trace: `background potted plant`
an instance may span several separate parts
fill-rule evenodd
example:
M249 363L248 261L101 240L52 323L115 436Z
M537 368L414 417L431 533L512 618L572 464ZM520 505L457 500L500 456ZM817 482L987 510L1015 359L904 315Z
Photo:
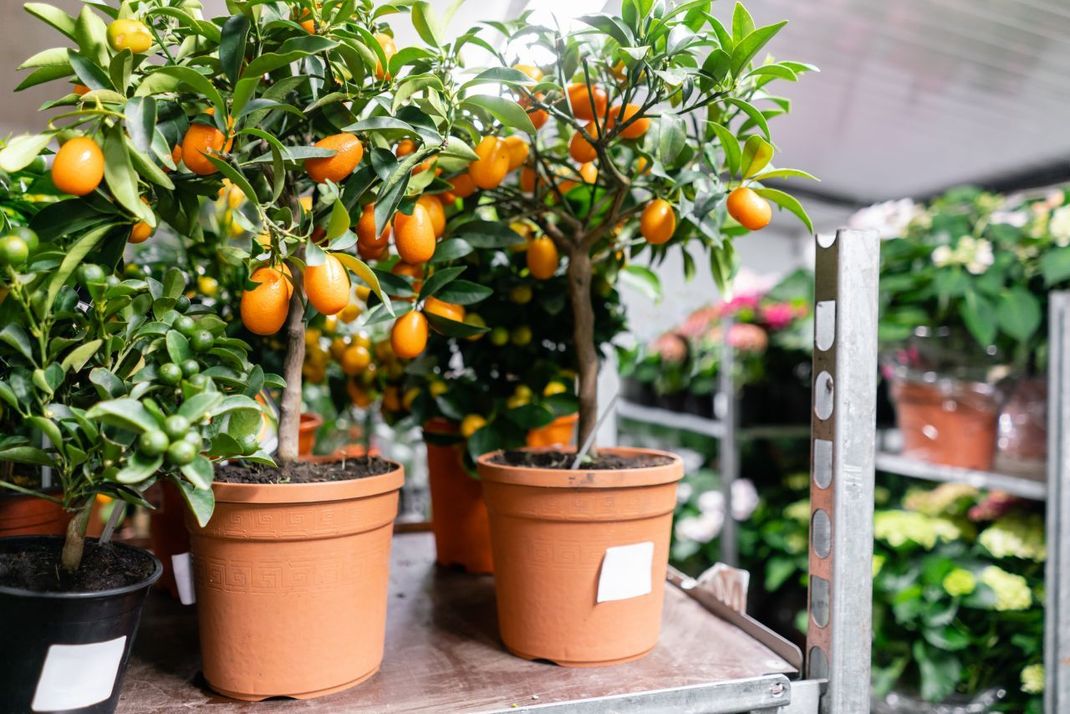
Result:
M992 468L997 441L997 423L1003 423L1008 431L998 437L1006 457L1001 467L1021 471L1042 471L1046 448L1044 394L1047 292L1066 281L1066 254L1062 249L1059 216L1066 195L1060 190L1040 196L1002 196L967 187L954 190L926 205L892 213L900 222L885 222L884 230L894 237L882 245L881 303L881 337L889 346L885 363L907 452L940 463L983 469ZM877 206L855 220L867 220L888 213ZM997 418L1007 408L1007 419Z
M38 214L42 240L13 261L9 244L2 282L9 291L0 311L4 327L0 334L0 398L5 403L3 449L5 460L50 469L60 489L52 493L0 481L1 486L52 501L71 514L64 538L30 537L0 539L0 598L5 610L4 638L19 655L0 681L7 702L20 709L109 711L115 708L146 591L162 573L162 565L147 552L109 542L123 508L115 508L98 542L85 537L90 512L100 493L128 503L148 505L141 494L163 476L179 486L197 519L206 522L213 510L211 460L256 452L237 415L259 413L259 405L241 392L256 382L258 372L247 363L245 344L218 336L225 324L205 309L193 310L182 296L185 281L176 270L164 280L121 280L95 264L82 264L83 255L48 227L59 212ZM103 669L85 670L90 659ZM56 646L65 653L53 657Z
M229 16L206 20L196 6L175 7L163 0L144 0L111 7L85 6L77 18L35 3L27 9L74 41L76 49L47 49L24 63L34 70L22 86L58 79L76 82L75 90L55 103L71 107L42 134L20 137L7 148L8 161L29 163L57 134L63 143L52 164L51 180L60 191L78 197L62 203L73 257L95 250L107 264L117 260L128 240L145 241L161 220L183 239L183 249L205 243L201 223L205 201L227 187L239 190L246 200L230 217L246 235L222 255L229 265L250 267L237 312L248 332L269 336L285 328L279 417L278 468L270 464L218 469L213 487L221 518L207 528L191 520L205 674L211 686L236 697L314 696L354 684L375 672L382 655L390 532L403 474L396 465L372 458L306 466L297 463L306 321L317 313L336 314L350 303L352 270L391 309L372 270L355 255L357 216L374 199L374 227L386 226L398 210L410 217L417 196L434 174L412 175L412 169L435 154L473 156L452 134L454 92L450 72L461 46L475 35L445 44L426 3L402 8L370 2L242 4ZM237 570L256 555L256 568L266 568L288 536L268 522L285 504L297 513L343 510L348 516L313 534L301 546L319 566L341 574L301 608L282 606L298 573L292 565L267 593L220 589L216 576ZM386 21L396 11L410 12L427 46L398 52ZM385 147L403 136L421 143L411 155L399 160ZM242 531L234 549L219 538L235 523L255 521L264 527ZM427 231L421 224L404 232L406 245L427 249ZM419 342L418 312L402 320L412 346ZM244 657L231 657L232 641L250 644ZM358 572L363 596L351 597ZM325 610L338 615L333 622L320 617Z
M459 565L470 572L491 572L489 523L481 485L475 474L475 459L488 452L525 446L567 445L572 442L576 419L575 374L562 367L573 361L571 316L567 309L567 282L563 274L534 271L529 267L530 226L516 222L498 244L483 239L477 248L437 269L455 274L472 290L477 285L485 299L453 313L465 323L489 329L488 333L452 338L432 336L427 352L407 365L401 386L403 405L423 428L427 451L433 525L438 563ZM618 292L600 275L601 290L593 296L599 342L607 345L624 327ZM454 242L469 241L484 222L469 206L448 206L452 215L442 253L450 256ZM447 286L432 305L435 310L452 309L441 302L459 295Z
M694 241L705 248L715 275L723 283L734 270L730 237L768 224L773 200L810 223L796 199L761 182L806 173L768 167L773 153L767 121L788 107L768 91L777 78L795 79L811 67L790 61L755 66L752 61L783 24L756 27L749 13L737 4L730 29L711 16L708 2L670 8L659 2L624 0L620 14L583 17L590 30L567 37L552 29L529 26L525 17L502 27L510 39L493 71L527 109L526 122L506 97L494 103L497 121L505 117L536 138L522 144L519 174L509 174L510 156L518 141L499 138L496 123L476 111L469 131L479 158L464 171L449 178L454 197L493 206L501 220L527 219L538 229L528 248L529 264L552 269L565 257L578 381L578 443L583 444L593 432L598 414L596 387L599 359L593 331L592 284L595 263L605 264L610 282L624 257L649 248L656 261L671 238ZM485 454L478 461L491 518L500 626L505 645L516 654L570 664L601 664L641 657L656 644L675 483L682 475L682 462L670 454L613 449L591 452L578 489L573 453L558 450ZM609 548L634 545L651 564L637 573L651 582L638 593L604 593L600 604L595 579ZM584 546L581 562L593 575L582 579L547 561L533 561L528 544L555 536ZM549 53L544 68L508 61L521 44ZM600 512L593 502L620 499L612 514ZM562 514L551 523L531 516L548 510ZM721 209L726 206L735 223L726 224ZM634 625L623 630L616 625L624 619Z

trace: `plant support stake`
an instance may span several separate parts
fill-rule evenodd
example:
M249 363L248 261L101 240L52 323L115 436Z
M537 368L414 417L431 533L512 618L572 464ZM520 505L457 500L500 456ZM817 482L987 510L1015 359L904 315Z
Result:
M582 461L592 446L597 434L605 420L614 409L619 396L619 391L611 398L598 419L582 447L577 453L570 470L578 470Z

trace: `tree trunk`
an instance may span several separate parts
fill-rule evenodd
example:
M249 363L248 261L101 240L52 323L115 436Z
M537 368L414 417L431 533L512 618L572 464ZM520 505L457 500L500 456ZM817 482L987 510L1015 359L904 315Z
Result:
M68 523L65 540L61 555L61 564L64 571L69 574L74 574L79 568L84 551L85 535L91 510L95 499L91 497L86 505L79 509Z
M599 357L594 338L594 312L591 298L592 266L590 255L582 246L569 254L568 279L570 300L574 321L573 338L578 370L578 387L579 409L577 447L581 448L593 430L598 418L597 386L599 367ZM595 453L592 445L591 453Z
M305 340L304 309L300 296L301 288L295 272L295 282L286 325L287 352L284 363L283 376L286 384L281 397L278 439L279 443L277 455L280 466L297 462L299 450L298 447L300 419L302 403L302 369L305 353Z

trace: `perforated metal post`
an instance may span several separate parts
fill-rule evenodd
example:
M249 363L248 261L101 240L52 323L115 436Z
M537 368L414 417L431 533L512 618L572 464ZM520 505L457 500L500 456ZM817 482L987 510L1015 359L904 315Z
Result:
M723 424L723 435L718 442L720 475L724 509L724 517L720 540L720 560L726 564L736 567L738 559L737 528L733 515L733 484L739 476L739 450L737 428L738 404L734 370L735 351L728 337L735 320L729 316L722 319L722 355L719 376L718 399L720 404L715 404L715 415Z
M1070 711L1070 589L1066 580L1070 567L1070 293L1051 293L1050 301L1048 419L1048 489L1046 522L1047 538L1045 636L1045 711L1051 714Z
M821 712L852 714L868 711L870 674L875 416L877 377L877 300L879 241L874 231L839 230L835 236L817 237L815 281L815 333L811 462L811 518L810 522L808 624L806 665L808 678L829 680L821 699Z

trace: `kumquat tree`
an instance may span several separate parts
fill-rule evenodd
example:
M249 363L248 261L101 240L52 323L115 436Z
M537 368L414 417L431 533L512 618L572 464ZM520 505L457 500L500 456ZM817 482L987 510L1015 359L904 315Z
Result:
M811 230L810 219L797 199L766 183L775 179L814 178L805 172L771 166L774 150L769 120L790 110L789 101L771 92L775 81L794 81L814 67L796 61L755 61L785 23L757 26L745 7L737 3L729 25L714 17L712 0L672 4L658 0L623 0L620 15L601 14L584 17L585 30L567 35L556 29L530 25L527 15L509 23L494 23L508 40L496 53L501 66L493 70L507 93L526 109L533 141L485 126L475 150L479 157L467 170L449 178L454 196L495 211L500 221L529 221L539 229L526 248L530 275L545 280L559 271L560 255L566 258L577 361L580 410L578 438L582 445L597 421L598 350L593 337L592 278L595 263L609 261L611 278L644 251L657 263L674 244L682 249L688 277L696 270L691 245L704 251L716 282L723 287L732 277L735 263L732 240L771 222L771 202L793 213ZM528 57L548 57L536 67Z
M204 19L198 0L125 0L117 8L87 3L75 18L45 3L28 3L27 11L57 29L73 46L44 50L22 64L30 72L19 88L57 81L66 84L64 94L43 108L58 111L41 133L17 137L0 153L0 168L15 172L58 143L50 175L56 191L68 197L38 214L34 227L76 262L91 254L102 264L116 266L127 244L148 241L162 223L191 245L205 239L199 216L202 204L226 189L246 197L234 219L248 237L230 243L222 258L248 274L240 306L241 320L250 332L267 336L283 330L287 347L280 411L278 462L296 461L305 324L318 313L333 315L350 305L351 273L371 289L391 316L394 310L374 271L356 255L358 223L366 221L377 236L392 222L398 230L398 248L411 264L428 260L435 251L435 236L420 225L406 231L418 196L435 177L434 171L413 172L436 159L466 163L477 156L452 133L459 100L452 76L463 44L477 40L473 32L447 44L426 2L376 4L369 0L226 2L230 16ZM397 48L388 21L408 14L427 46ZM413 149L397 157L390 147L404 139Z

